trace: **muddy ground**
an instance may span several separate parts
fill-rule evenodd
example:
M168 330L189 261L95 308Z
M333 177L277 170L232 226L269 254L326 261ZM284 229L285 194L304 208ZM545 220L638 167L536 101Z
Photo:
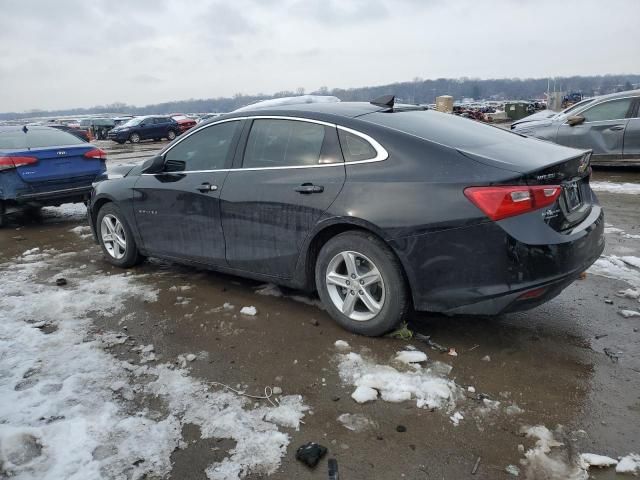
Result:
M139 344L153 344L159 360L170 360L186 352L208 352L190 364L193 375L209 381L248 385L247 391L261 394L265 385L279 386L286 393L301 394L313 413L306 415L299 431L287 430L293 439L274 479L327 479L326 459L313 471L295 461L296 446L314 440L328 447L330 456L338 460L342 480L409 479L511 478L504 467L518 464L523 457L519 444L528 450L534 443L519 432L526 425L563 426L569 452L592 452L615 457L640 450L640 318L622 318L619 309L639 310L638 300L616 297L617 292L630 286L623 282L590 274L570 286L558 298L532 311L490 318L456 317L419 313L412 315L409 328L457 351L456 358L436 351L420 341L354 336L337 327L326 313L295 292L285 291L282 297L260 295L255 292L262 284L238 278L152 260L135 269L135 274L149 274L141 280L161 290L156 303L131 302L128 319L95 317L96 330L124 331ZM416 408L415 402L356 404L350 397L354 387L342 383L338 375L335 340L346 340L353 350L385 364L408 343L454 368L448 376L465 389L468 385L505 405L517 404L523 412L509 414L502 408L486 414L469 414L455 427L446 412ZM86 222L80 214L61 215L57 210L45 210L41 217L17 217L13 225L0 231L0 264L36 247L79 253L68 260L72 266L87 265L85 272L118 272L103 260L99 246L69 230ZM233 442L201 439L197 427L185 428L182 435L190 442L187 448L174 452L171 479L203 479L206 466L225 455ZM606 210L606 223L630 233L640 235L640 195L600 193L599 197ZM134 147L99 142L109 150L110 166L141 161L162 145L151 142ZM640 240L609 234L605 254L640 256ZM343 413L362 413L372 420L372 426L358 433L345 428L336 418ZM640 182L639 171L595 171L594 180ZM468 413L483 401L469 391L462 407ZM111 350L123 359L137 356L124 345ZM239 315L241 306L256 306L258 313L255 317ZM597 479L617 478L613 470L593 473ZM190 290L174 292L171 286L190 286ZM235 309L219 309L225 303L233 304ZM476 475L470 474L480 456ZM604 352L615 352L617 360Z

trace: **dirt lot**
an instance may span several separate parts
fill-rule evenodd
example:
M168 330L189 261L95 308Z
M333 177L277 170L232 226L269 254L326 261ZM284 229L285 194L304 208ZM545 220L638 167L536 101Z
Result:
M580 453L595 453L617 458L640 450L640 317L623 318L621 310L640 311L639 299L617 296L618 291L640 287L640 252L640 194L598 192L606 211L607 246L600 266L548 304L528 312L491 318L449 317L420 313L412 316L409 328L458 353L454 357L415 339L357 337L338 328L312 298L238 278L152 260L126 274L108 265L86 229L81 206L44 210L41 217L16 217L15 224L0 231L0 271L10 299L0 300L0 318L6 324L0 334L0 392L11 391L13 403L27 402L29 391L47 401L46 383L56 373L64 387L51 394L56 400L74 373L99 357L94 381L78 382L58 413L41 414L41 407L15 408L21 423L40 445L26 462L13 461L11 472L19 478L50 478L33 472L53 471L51 459L67 458L45 442L81 430L92 445L85 472L95 467L109 478L153 478L194 479L225 478L222 468L250 473L247 477L283 479L327 479L326 458L337 458L341 480L408 479L513 478L506 467L519 469L521 478L584 478L584 470L575 466ZM441 382L451 397L419 409L415 400L396 402L380 399L360 405L351 398L355 381L354 372L391 375L391 383L410 378ZM278 407L285 420L269 422L269 414L256 416L250 412L272 408L266 400L246 400L207 382L219 382L253 395L264 395L265 386L273 387L289 408ZM100 142L109 150L110 166L140 161L162 145L148 142L137 147ZM81 410L96 411L109 404L99 436L92 428L70 427L66 434L51 430L55 425L63 426ZM313 471L295 460L296 447L311 440L327 446L329 454ZM640 183L640 171L598 171L593 177L596 182ZM425 352L430 359L419 366L401 364L393 357L410 348ZM11 340L10 319L38 333L32 340ZM562 445L546 449L545 430L525 430L532 426L545 426ZM70 355L65 371L45 349ZM588 473L599 479L618 478L613 469L592 470ZM32 376L21 370L41 354ZM240 314L241 307L255 306L257 315ZM240 438L246 430L253 440L249 446ZM125 426L132 418L143 423L130 429ZM65 277L67 285L55 286L56 278ZM336 340L344 340L350 347L335 347ZM178 432L167 433L159 427L168 425ZM71 353L92 346L78 358ZM73 468L60 460L55 468ZM92 418L87 412L76 418Z

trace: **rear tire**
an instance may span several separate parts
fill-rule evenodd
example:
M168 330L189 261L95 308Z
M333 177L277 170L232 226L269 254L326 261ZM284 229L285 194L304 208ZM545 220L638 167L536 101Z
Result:
M132 133L129 138L129 140L132 144L136 144L140 142L141 138L139 134L137 133Z
M98 213L96 224L97 235L104 254L107 260L114 265L123 268L128 268L136 265L142 262L145 258L140 253L134 238L133 233L120 209L114 203L107 203L102 207Z
M7 225L6 211L6 207L4 203L5 202L0 201L0 228L2 228Z
M174 140L176 138L176 134L175 131L171 130L167 133L167 139L170 141Z
M124 140L115 140L116 142L117 143L121 145L125 144L127 142Z
M407 314L410 308L409 293L400 263L391 250L377 237L369 233L353 231L338 235L327 242L320 250L316 264L315 275L316 286L320 297L330 315L344 328L352 332L369 336L377 336L382 335L397 327Z

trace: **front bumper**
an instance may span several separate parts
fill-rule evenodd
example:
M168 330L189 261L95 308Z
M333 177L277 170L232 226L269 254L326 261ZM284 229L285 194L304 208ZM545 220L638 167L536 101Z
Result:
M392 241L392 246L402 260L412 289L415 310L442 312L448 314L467 314L494 315L506 312L530 309L555 297L594 263L604 250L604 215L599 205L594 205L592 212L584 222L581 229L566 235L566 241L543 244L528 244L517 240L498 224L491 222Z
M129 136L129 132L120 131L116 132L112 130L108 132L107 138L110 140L118 141L127 140Z

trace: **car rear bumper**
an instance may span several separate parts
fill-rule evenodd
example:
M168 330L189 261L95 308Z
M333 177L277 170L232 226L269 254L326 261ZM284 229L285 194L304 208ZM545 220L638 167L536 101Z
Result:
M546 244L527 244L517 240L498 224L491 222L396 240L392 241L392 246L400 257L411 285L415 310L434 311L449 314L469 314L490 315L533 308L553 298L569 285L599 257L604 248L604 215L599 205L594 205L590 215L566 237L566 241Z

